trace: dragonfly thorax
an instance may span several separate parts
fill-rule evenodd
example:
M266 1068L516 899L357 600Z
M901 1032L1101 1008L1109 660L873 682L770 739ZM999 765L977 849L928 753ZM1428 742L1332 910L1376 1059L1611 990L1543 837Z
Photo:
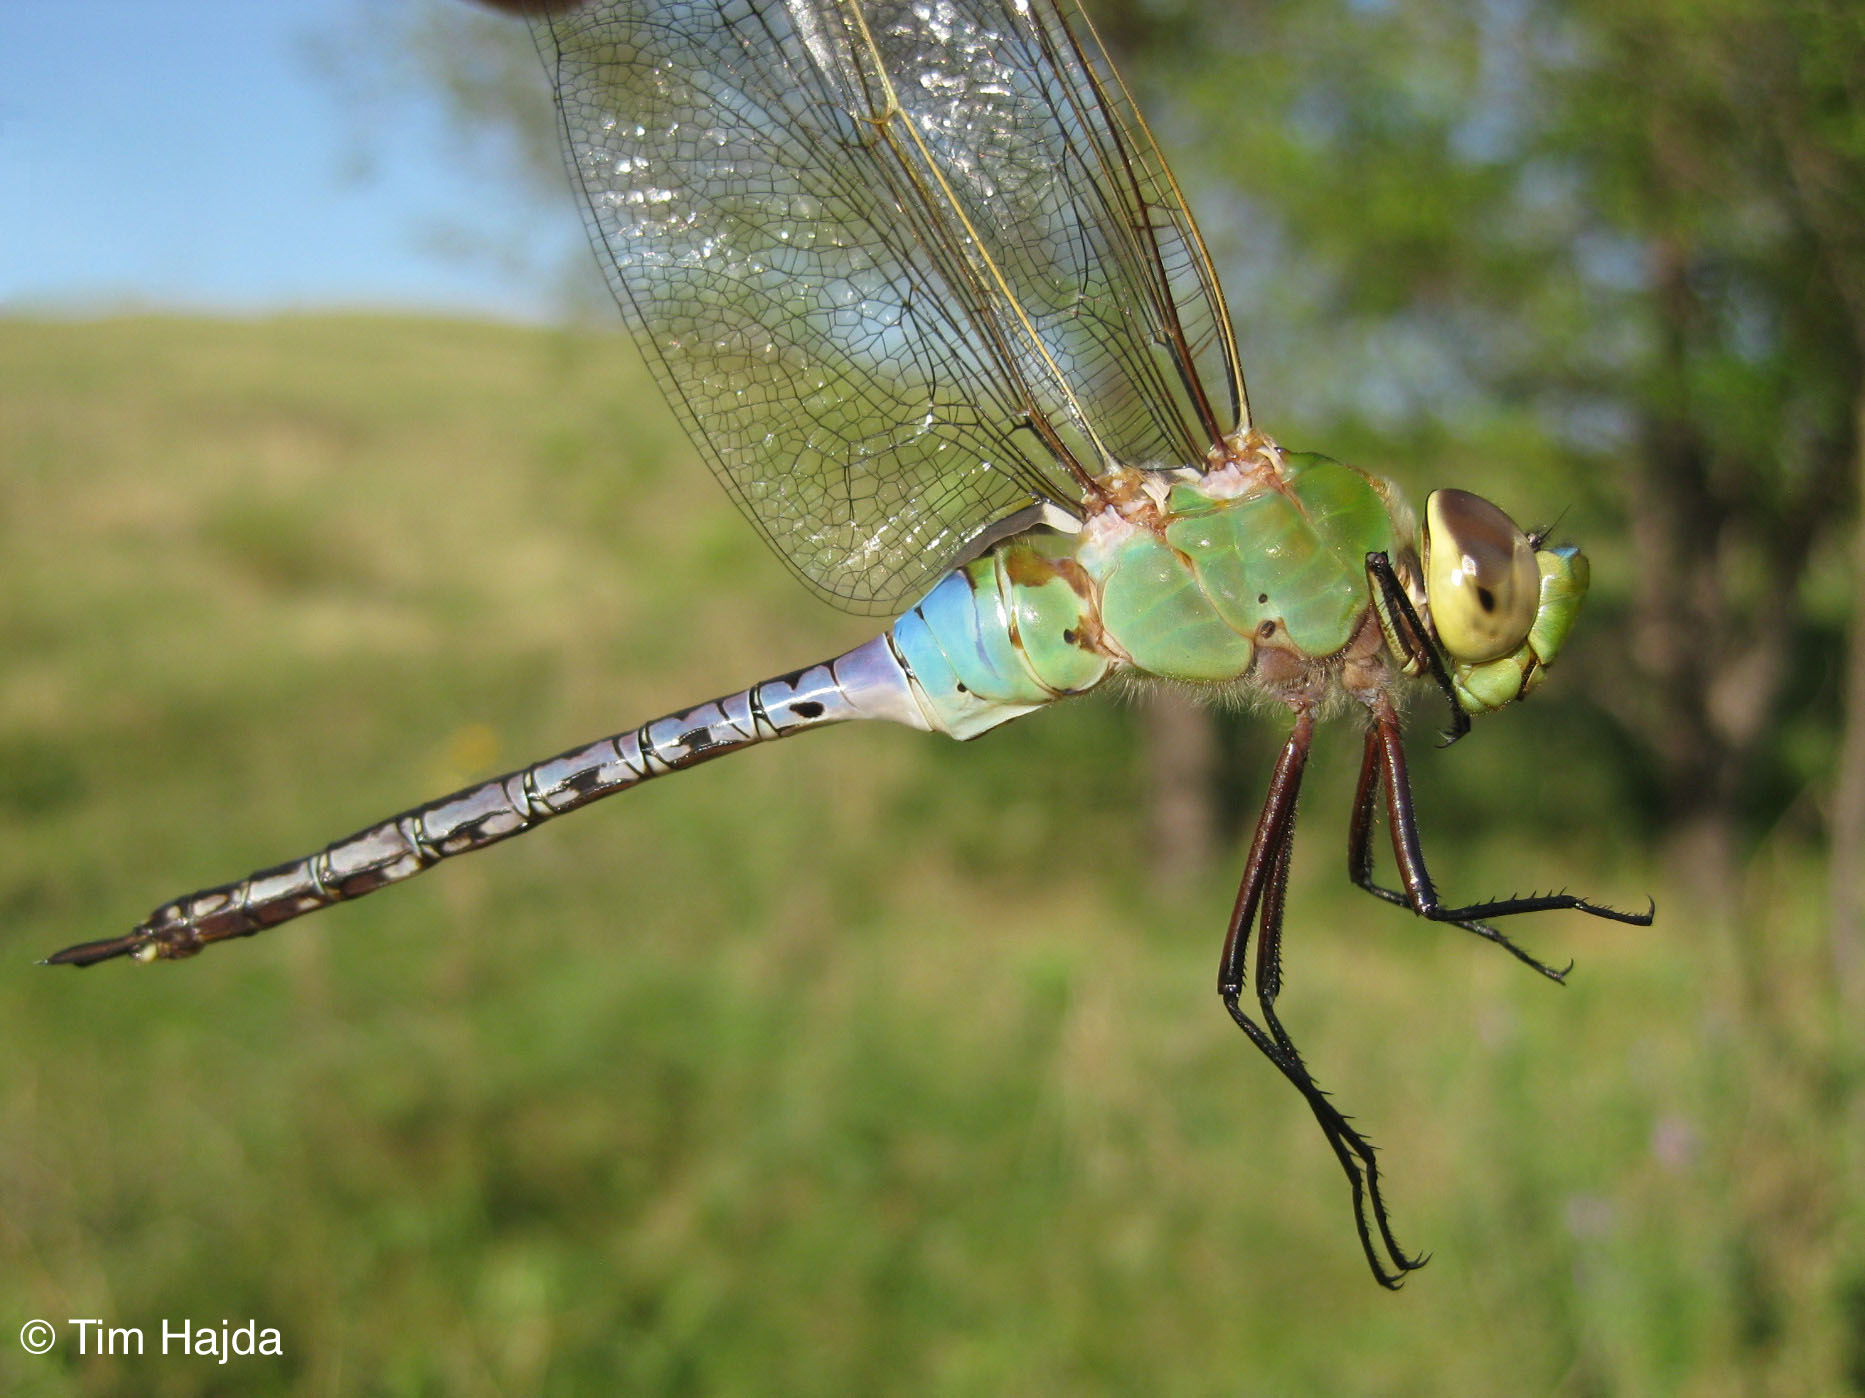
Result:
M923 694L932 726L968 736L1123 671L1199 686L1247 685L1301 707L1317 707L1330 693L1382 690L1390 676L1384 637L1373 610L1365 560L1370 552L1409 556L1409 513L1386 482L1324 457L1286 452L1258 435L1207 473L1121 470L1098 479L1106 501L1074 536L1033 532L1005 541L952 574L896 625L892 635Z
M1203 472L1118 469L1096 479L1104 501L1075 535L1036 530L1005 540L943 580L890 633L933 728L967 737L1123 672L1199 686L1241 686L1305 710L1344 696L1370 703L1389 688L1395 671L1418 674L1437 657L1466 712L1485 712L1529 692L1564 640L1585 588L1585 560L1573 549L1544 549L1486 503L1457 491L1434 494L1423 532L1415 533L1412 512L1391 483L1326 457L1286 451L1255 433ZM1384 555L1419 624L1395 618L1368 569L1371 555Z
M1396 553L1405 534L1395 525L1392 491L1369 475L1323 457L1286 452L1259 435L1204 474L1173 479L1150 517L1123 516L1121 526L1085 529L1077 557L1096 585L1100 616L1110 647L1132 668L1160 678L1196 683L1250 681L1277 692L1293 685L1304 693L1353 648L1371 608L1365 561L1368 552Z

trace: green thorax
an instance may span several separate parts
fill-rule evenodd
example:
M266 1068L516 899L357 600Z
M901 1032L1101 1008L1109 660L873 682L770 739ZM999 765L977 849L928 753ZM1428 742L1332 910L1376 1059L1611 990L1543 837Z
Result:
M1365 559L1369 552L1399 553L1389 487L1360 471L1316 454L1287 453L1248 472L1228 471L1172 484L1157 515L1127 527L1088 531L1077 555L1098 586L1101 621L1111 647L1144 673L1197 683L1231 681L1249 675L1260 649L1271 648L1303 661L1325 659L1347 648L1366 620L1370 599Z
M890 634L932 727L964 737L1094 685L1121 668L1182 682L1225 683L1248 678L1265 650L1301 669L1343 652L1366 625L1371 601L1365 563L1368 552L1400 553L1391 488L1363 472L1318 455L1275 452L1195 478L1128 471L1125 497L1074 536L1038 531L1008 539L952 573L897 623Z

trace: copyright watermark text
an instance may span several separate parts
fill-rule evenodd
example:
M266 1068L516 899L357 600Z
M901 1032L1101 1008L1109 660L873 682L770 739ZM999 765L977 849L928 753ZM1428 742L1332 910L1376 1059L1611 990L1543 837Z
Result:
M80 1355L141 1356L147 1354L187 1356L210 1359L222 1364L238 1358L284 1355L281 1332L277 1328L260 1326L252 1319L239 1325L223 1317L218 1324L196 1324L192 1319L163 1319L154 1329L155 1341L147 1341L143 1326L109 1327L101 1318L67 1318L67 1343ZM29 1319L18 1333L21 1347L31 1354L48 1354L60 1341L56 1327L45 1319Z

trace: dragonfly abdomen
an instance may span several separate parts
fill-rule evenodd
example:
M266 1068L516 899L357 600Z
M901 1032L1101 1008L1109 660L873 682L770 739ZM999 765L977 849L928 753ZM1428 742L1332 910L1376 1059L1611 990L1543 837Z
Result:
M859 719L882 719L921 729L931 728L899 659L882 635L838 657L611 736L399 813L301 858L165 903L127 935L67 948L49 958L52 963L85 965L125 954L143 960L185 958L216 941L249 936L294 918L402 881L441 861L522 834L545 821L650 779L753 745L812 728Z
M966 739L1056 700L1091 689L1120 664L1105 648L1093 583L1074 557L1075 541L1069 536L1039 533L1017 536L949 574L892 626L889 635L912 680L933 728Z

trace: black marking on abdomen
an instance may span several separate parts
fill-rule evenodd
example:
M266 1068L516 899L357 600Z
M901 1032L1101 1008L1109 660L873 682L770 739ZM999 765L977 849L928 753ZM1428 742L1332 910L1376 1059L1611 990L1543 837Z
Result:
M682 733L677 740L680 746L686 749L689 755L696 756L726 745L713 738L711 727L698 727Z
M824 706L821 702L810 700L794 702L790 705L791 711L800 718L813 720L820 717L824 711Z
M590 767L572 773L559 784L559 789L585 799L602 792L605 786L601 767ZM535 804L546 813L550 813L547 805L540 800Z

